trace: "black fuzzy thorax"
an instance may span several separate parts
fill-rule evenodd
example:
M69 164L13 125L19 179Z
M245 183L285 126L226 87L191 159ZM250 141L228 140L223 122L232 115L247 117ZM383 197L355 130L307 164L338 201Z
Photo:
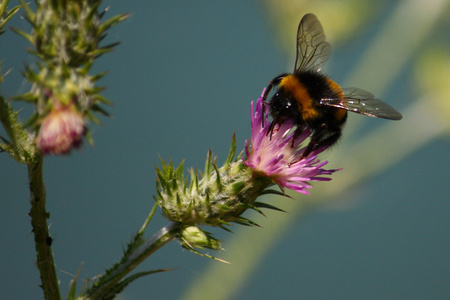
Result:
M329 85L328 78L324 75L318 72L307 71L303 72L299 72L292 74L307 88L309 96L313 99L315 103L319 104L322 98L330 98L335 96L335 91L332 90Z
M314 129L318 129L322 127L326 124L327 129L331 131L337 131L341 129L346 120L346 116L342 119L337 119L336 116L338 108L333 107L320 104L321 99L332 98L336 97L337 92L330 87L330 83L328 77L318 72L307 71L303 72L298 72L293 74L304 86L307 90L310 97L313 101L313 105L315 109L319 114L319 116L313 120L308 120L307 124ZM300 113L297 119L298 123L305 123Z

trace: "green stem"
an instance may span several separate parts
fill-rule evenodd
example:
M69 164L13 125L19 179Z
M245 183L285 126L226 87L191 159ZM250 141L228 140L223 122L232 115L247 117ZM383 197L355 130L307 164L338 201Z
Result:
M97 284L86 293L86 298L91 299L106 299L112 292L116 284L117 284L130 272L148 257L160 248L174 239L177 235L179 231L180 225L179 223L172 222L160 229L154 236L139 247L129 256L110 271L103 275L97 282Z
M35 244L37 255L37 266L39 270L42 285L41 286L44 292L45 299L61 299L55 265L51 248L51 242L52 240L49 234L47 220L49 218L49 214L46 210L46 193L43 178L43 156L39 153L32 162L28 164L28 175L30 183L29 186L31 198L31 211L30 209L31 222L35 239Z

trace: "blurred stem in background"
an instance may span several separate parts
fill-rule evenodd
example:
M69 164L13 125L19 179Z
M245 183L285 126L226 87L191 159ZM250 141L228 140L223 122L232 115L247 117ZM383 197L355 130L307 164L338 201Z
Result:
M345 192L372 177L382 173L443 134L448 134L450 127L450 109L448 101L450 76L448 68L441 68L449 65L448 51L429 50L416 67L416 81L413 85L423 88L418 92L422 94L404 109L399 109L405 118L400 122L386 122L363 138L351 143L347 140L342 143L331 160L335 162L346 162L340 165L345 168L337 180L327 184L326 189L316 188L311 195L284 202L283 209L290 213L269 212L266 218L258 222L265 230L240 229L228 244L223 258L233 263L229 265L210 263L202 275L197 278L184 295L184 300L200 299L205 295L214 294L214 299L229 299L243 287L256 267L262 262L263 258L281 237L280 232L285 231L302 217L310 209L333 201ZM413 0L399 1L377 36L368 47L360 62L343 85L362 86L381 96L404 68L420 51L419 47L428 38L439 20L445 17L448 10L448 0L435 0L428 2ZM343 134L350 135L355 124L351 119ZM308 12L306 4L295 14L297 18ZM340 17L340 12L321 10ZM280 10L270 9L269 13L276 13ZM324 21L325 34L328 27ZM353 5L353 1L348 1L348 5ZM351 11L356 15L360 12ZM282 7L290 5L285 3ZM442 79L437 81L433 78Z
M52 239L50 236L48 229L49 227L47 221L49 214L46 210L46 195L45 186L43 178L43 158L42 154L38 153L33 161L27 164L28 170L28 174L30 185L30 201L31 205L30 216L33 229L37 258L36 264L40 273L42 288L44 293L45 299L61 299L58 280L51 245Z
M35 63L25 66L24 76L32 86L27 93L7 98L0 96L0 120L8 136L0 136L0 151L9 153L18 163L27 164L30 195L30 214L36 252L36 265L40 274L42 290L46 299L61 299L58 280L51 246L53 240L50 234L47 220L51 215L46 209L46 192L43 176L44 154L59 155L69 153L73 149L79 147L85 135L92 142L86 121L99 122L96 113L108 115L101 105L110 103L99 93L104 89L95 84L105 73L92 75L90 71L95 59L111 51L117 43L100 46L108 29L127 18L126 14L117 15L105 21L100 22L107 10L98 10L102 0L78 1L73 0L59 1L36 1L32 4L20 0L21 5L8 10L9 1L0 1L0 35L6 23L20 8L23 12L23 17L31 26L31 33L18 28L10 29L28 41L34 48L28 51L35 56ZM35 110L27 122L22 123L10 100L20 100L32 105ZM0 83L4 75L0 75Z

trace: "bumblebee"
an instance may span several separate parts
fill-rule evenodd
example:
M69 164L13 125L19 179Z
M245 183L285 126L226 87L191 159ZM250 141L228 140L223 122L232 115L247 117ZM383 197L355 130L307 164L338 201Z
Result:
M269 110L273 121L268 133L272 134L276 124L280 124L288 120L296 122L297 128L293 136L300 133L308 127L311 131L310 141L302 156L305 157L318 148L335 145L342 136L342 130L347 118L347 111L353 112L373 117L395 120L400 120L403 116L389 105L374 97L370 92L357 88L342 88L336 83L321 72L322 67L329 57L331 52L330 44L325 41L325 35L320 23L314 14L306 14L300 21L297 33L297 55L293 74L281 74L270 81L263 97L264 104L272 88L278 85L278 89L269 102Z

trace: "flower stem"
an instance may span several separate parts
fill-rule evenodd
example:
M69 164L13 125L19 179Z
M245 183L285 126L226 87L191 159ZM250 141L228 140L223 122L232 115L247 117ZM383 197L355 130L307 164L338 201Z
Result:
M29 185L31 199L31 209L29 214L31 217L31 222L35 239L35 244L37 255L37 266L39 270L42 285L41 286L44 292L45 299L61 299L55 265L51 248L51 242L52 240L49 234L47 220L49 218L49 214L46 210L46 193L43 178L43 157L40 153L36 155L34 160L28 164L28 176L30 184Z
M174 239L177 235L179 231L180 223L174 222L170 222L169 224L162 228L147 241L137 248L110 271L103 275L91 289L86 292L86 298L91 299L105 299L113 293L114 287L130 272L148 257L160 248Z

